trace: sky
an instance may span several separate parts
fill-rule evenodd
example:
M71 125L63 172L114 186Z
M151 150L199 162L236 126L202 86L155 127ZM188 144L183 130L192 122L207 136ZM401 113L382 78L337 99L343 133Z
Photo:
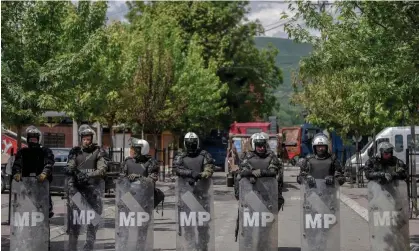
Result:
M282 13L284 12L292 15L288 9L288 3L281 1L273 2L275 1L251 1L250 4L251 11L248 16L249 21L253 21L257 19L261 22L265 29L265 36L274 37L288 38L288 35L284 32L284 28L281 24L285 21L280 19ZM109 6L107 14L109 21L116 20L126 21L124 17L128 10L125 1L108 1Z

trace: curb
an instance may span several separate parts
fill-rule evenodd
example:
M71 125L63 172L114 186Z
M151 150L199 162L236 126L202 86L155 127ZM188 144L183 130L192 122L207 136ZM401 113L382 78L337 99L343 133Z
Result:
M342 202L354 211L361 217L366 221L368 222L369 218L368 214L368 210L359 204L359 203L345 195L344 193L340 192L339 195Z

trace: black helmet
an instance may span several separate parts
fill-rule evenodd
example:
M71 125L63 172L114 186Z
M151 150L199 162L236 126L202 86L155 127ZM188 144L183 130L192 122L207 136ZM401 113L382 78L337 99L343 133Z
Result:
M39 129L32 125L26 129L26 136L28 144L31 147L35 147L40 145L42 140L42 134ZM30 142L30 138L36 138L38 141L38 143L36 143Z
M200 146L199 143L199 139L197 135L193 132L189 132L185 135L184 140L184 146L186 149L188 153L195 153Z

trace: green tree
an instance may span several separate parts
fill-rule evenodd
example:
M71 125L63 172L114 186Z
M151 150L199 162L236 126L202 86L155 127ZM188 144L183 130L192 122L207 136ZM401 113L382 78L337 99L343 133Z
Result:
M275 57L278 52L273 48L261 52L255 47L254 36L262 33L263 29L258 22L246 22L246 15L249 11L247 2L241 1L234 2L184 2L180 3L154 2L147 6L143 4L134 4L129 6L131 11L126 15L130 21L140 19L145 12L158 16L163 15L172 17L181 29L182 51L186 52L192 39L196 36L196 44L201 47L204 67L208 67L212 64L216 69L221 82L228 84L228 91L225 96L229 110L228 114L222 118L223 125L228 125L232 120L247 121L252 119L252 114L257 114L261 116L265 113L269 114L276 103L272 95L273 90L282 82L281 72L275 65ZM266 99L262 104L258 103L255 94L249 91L251 85L255 86L255 88ZM248 101L247 109L243 109Z
M47 66L43 68L42 77L56 84L51 88L54 90L44 97L44 102L48 105L58 104L59 110L64 111L78 123L93 118L103 97L97 95L102 84L101 72L103 64L98 63L101 55L105 54L107 42L105 29L107 5L106 2L92 2L80 1L76 5L70 4L65 17L64 25L64 34L60 38L62 47L59 54L48 62Z
M339 2L334 4L338 14L336 18L329 13L317 11L317 6L311 3L298 2L294 8L298 11L295 19L304 18L308 28L317 29L322 33L321 37L311 36L308 31L299 27L294 23L290 23L286 27L291 37L299 41L313 43L314 49L312 54L301 61L299 74L296 83L302 89L296 96L296 101L301 103L309 112L308 120L317 124L340 130L343 135L350 131L360 134L369 134L385 127L399 124L403 121L418 122L417 106L419 102L419 58L418 54L419 42L419 21L417 17L419 6L409 2Z
M51 108L44 102L44 97L48 96L54 83L42 77L42 69L50 59L56 56L60 49L61 43L60 38L63 32L63 20L68 3L62 2L2 2L2 20L1 24L3 33L1 38L2 44L2 92L1 96L2 102L2 122L8 125L17 127L18 143L18 149L21 145L21 132L23 124L36 123L44 110Z
M137 19L132 25L131 30L132 35L128 61L126 70L133 73L132 79L128 81L125 99L127 103L124 114L133 122L141 126L142 131L146 130L152 132L156 135L164 129L172 129L180 126L182 122L187 121L193 124L200 120L208 108L213 108L212 112L206 113L205 118L210 120L215 116L223 112L225 101L220 97L226 89L219 81L213 68L204 68L201 56L201 49L192 43L186 52L181 52L182 44L180 37L180 31L171 17L162 15L151 15L145 11L141 19Z

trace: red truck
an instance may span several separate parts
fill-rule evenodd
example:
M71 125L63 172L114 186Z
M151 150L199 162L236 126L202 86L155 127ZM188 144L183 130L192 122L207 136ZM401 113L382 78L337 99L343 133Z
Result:
M253 122L239 123L235 122L230 125L228 144L227 151L227 155L225 164L225 168L227 183L228 188L234 186L234 172L238 170L238 166L240 161L240 154L246 151L250 151L250 144L249 139L254 133L263 132L267 133L269 136L269 146L277 155L279 151L278 134L276 125L272 126L272 122Z

